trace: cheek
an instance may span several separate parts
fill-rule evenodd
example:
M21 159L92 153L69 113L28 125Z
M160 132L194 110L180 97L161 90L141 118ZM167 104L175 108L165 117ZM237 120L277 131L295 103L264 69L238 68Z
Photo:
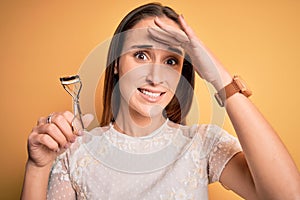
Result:
M119 82L118 82L121 95L126 101L129 101L130 97L132 96L136 89L135 83L134 81L135 77L133 77L132 78L131 73L120 74L119 76Z
M167 79L171 87L176 89L182 75L183 64L183 60L179 65L173 68L173 67L168 68L166 69L168 70L163 73L167 74Z
M134 66L128 67L128 65L126 66L121 66L120 64L119 77L119 82L118 82L121 95L124 100L128 103L129 101L132 97L137 92L137 88L144 84L145 82L145 78L147 71L142 67Z
M121 56L119 60L118 70L117 70L119 75L119 79L120 78L124 75L129 71L132 69L132 65L131 64L130 59L128 59L126 55L122 56Z
M162 73L166 75L166 82L168 85L168 86L173 93L175 93L175 91L177 87L181 77L181 70L168 69L168 68L162 71Z
M133 57L132 53L128 53L123 55L119 58L119 62L118 71L120 77L121 77L128 74L129 71L130 73L140 66L141 64L136 62L135 58Z

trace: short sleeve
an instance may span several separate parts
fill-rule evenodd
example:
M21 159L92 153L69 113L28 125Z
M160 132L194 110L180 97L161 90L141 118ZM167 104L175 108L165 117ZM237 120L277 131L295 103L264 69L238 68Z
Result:
M76 199L76 194L71 184L70 178L68 170L67 159L66 153L64 153L57 158L52 168L50 175L49 182L48 186L47 199L51 200L68 199L66 200Z
M218 181L222 172L228 162L233 156L242 151L241 147L237 138L231 135L224 130L219 127L215 125L210 125L207 130L207 134L208 138L210 138L211 145L210 151L208 155L208 171L209 183L212 183Z

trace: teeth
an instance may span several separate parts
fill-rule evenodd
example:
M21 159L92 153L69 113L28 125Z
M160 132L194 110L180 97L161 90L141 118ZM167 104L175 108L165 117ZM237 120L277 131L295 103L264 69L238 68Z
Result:
M150 97L154 97L153 98L160 96L160 93L154 93L144 90L141 91L141 92L146 95Z

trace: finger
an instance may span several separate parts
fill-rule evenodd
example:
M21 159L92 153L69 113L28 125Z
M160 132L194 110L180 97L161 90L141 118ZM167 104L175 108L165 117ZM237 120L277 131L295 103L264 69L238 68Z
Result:
M51 123L52 124L46 124L41 126L37 128L36 132L40 134L41 135L48 135L57 143L60 148L68 148L69 144L67 143L69 143L66 137L55 124Z
M187 35L190 39L195 38L196 36L193 30L192 29L187 23L184 19L182 15L180 15L179 18L178 18L181 25L183 29L183 30Z
M94 118L95 117L91 114L86 114L82 116L81 119L76 118L75 120L74 118L73 124L72 122L74 130L73 131L74 135L81 136L83 135L85 130L86 130L85 127L88 127L93 120Z
M64 115L64 118L69 122L67 123L71 124L74 117L74 114L73 113L69 111L65 111L65 112L58 113L61 114L63 117Z
M162 43L168 45L180 46L181 44L181 42L177 40L169 34L163 31L158 29L159 28L155 28L151 27L152 28L148 28L148 31L152 38L154 40L160 43Z
M45 124L47 119L46 117L40 117L37 122L37 126Z
M60 151L59 144L50 136L46 134L38 134L37 132L33 132L29 137L29 142L33 148L36 147L40 146L40 145L44 146L48 149L55 152L59 152Z
M58 143L54 140L53 139L52 137L46 134L41 135L37 136L39 137L40 144L42 144L42 145L47 147L49 149L56 152L59 152L60 150Z
M189 50L185 47L187 47L189 43L180 41L178 41L175 37L168 33L158 28L149 27L148 30L149 33L152 39L162 44L164 44L168 46L176 46L181 47L185 50Z
M88 127L90 124L94 119L94 115L92 114L85 114L82 118L84 125L84 127Z
M155 24L161 29L172 36L173 37L178 41L182 43L184 43L189 42L189 38L188 37L185 33L185 32L179 29L177 29L172 26L168 25L164 23L157 17L154 20Z
M73 133L72 128L72 120L74 115L71 112L67 111L62 113L57 114L53 114L52 117L52 121L51 119L52 124L55 124L60 131L65 137L67 140L68 141L72 143L75 142L76 137Z

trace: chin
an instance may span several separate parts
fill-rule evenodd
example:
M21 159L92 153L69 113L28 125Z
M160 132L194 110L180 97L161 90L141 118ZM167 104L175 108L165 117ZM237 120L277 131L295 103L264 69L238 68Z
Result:
M160 105L143 105L145 106L140 106L137 108L131 108L137 113L142 116L149 118L161 117L164 109L165 108Z

